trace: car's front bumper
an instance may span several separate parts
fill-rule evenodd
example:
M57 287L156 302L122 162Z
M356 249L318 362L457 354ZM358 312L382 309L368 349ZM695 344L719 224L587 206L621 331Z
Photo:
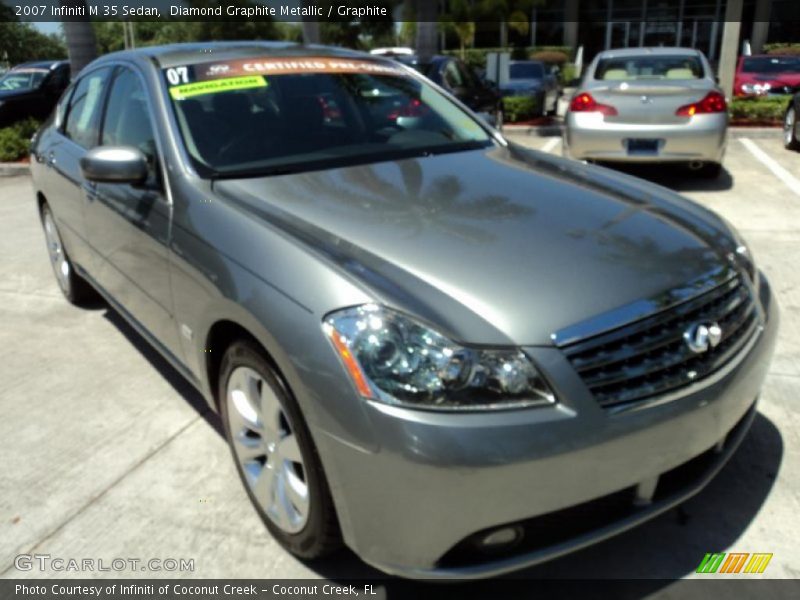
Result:
M575 159L617 162L690 162L694 161L722 163L727 139L727 114L706 114L693 116L686 123L666 124L629 124L608 122L601 113L577 113L569 112L566 117L564 137L564 148L567 155ZM630 152L627 143L631 140L656 140L655 152Z
M685 395L666 404L615 415L601 409L557 348L526 348L535 361L549 374L561 402L550 408L480 414L447 414L416 411L370 403L369 412L380 448L369 452L324 434L320 436L320 451L333 470L334 494L347 544L366 561L389 573L419 578L492 576L542 562L610 537L655 516L698 492L726 462L748 429L775 344L778 316L765 278L760 292L767 319L754 341L722 371L685 389ZM543 545L525 545L501 558L491 554L464 557L458 550L471 535L507 524L518 524L527 531L536 530L535 518L573 507L592 511L592 503L618 494L652 486L660 476L651 503L639 507L628 501L627 509L578 532L565 526L563 539L551 538ZM688 479L679 475L685 471L695 474Z

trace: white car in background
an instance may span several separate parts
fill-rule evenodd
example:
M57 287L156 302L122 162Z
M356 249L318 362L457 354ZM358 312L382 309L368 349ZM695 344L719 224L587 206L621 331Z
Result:
M707 59L699 50L682 48L635 48L601 52L590 64L580 85L572 98L565 118L564 151L566 155L582 160L617 162L649 162L684 163L701 175L713 178L719 175L726 145L728 120L727 103Z

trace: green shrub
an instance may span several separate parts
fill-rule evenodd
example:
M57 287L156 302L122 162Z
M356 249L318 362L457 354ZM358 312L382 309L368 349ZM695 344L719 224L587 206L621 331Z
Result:
M780 97L755 97L751 98L736 98L730 103L729 110L732 119L739 121L747 121L763 123L781 123L785 112L789 102L789 97L784 98Z
M767 54L790 55L800 55L800 44L794 43L774 43L764 45L764 52Z
M0 128L0 162L17 161L27 156L30 150L30 140L33 135L38 129L40 124L34 119L31 118L18 122L8 127Z
M559 76L560 83L564 86L569 86L577 76L577 72L576 68L574 64L569 62L563 64L560 71Z
M538 51L530 53L529 58L533 60L537 60L548 64L561 66L569 60L569 56L563 52L557 51L546 50L542 51Z
M525 96L509 96L503 98L504 122L511 123L527 120L539 116L541 112L538 101L535 97Z
M533 54L544 53L557 53L566 57L564 61L568 60L572 53L572 48L564 46L537 46L535 47L513 47L505 48L494 47L482 48L469 48L465 50L464 57L465 62L472 68L482 70L486 69L486 55L490 52L509 52L514 60L530 58ZM442 54L461 57L461 50L453 49L451 50L445 50Z

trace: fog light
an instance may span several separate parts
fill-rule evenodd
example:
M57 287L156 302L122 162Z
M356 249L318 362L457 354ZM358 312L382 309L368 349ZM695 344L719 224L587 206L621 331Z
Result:
M517 542L522 538L523 534L521 527L504 527L490 532L479 540L480 545L487 549L494 549L512 544Z

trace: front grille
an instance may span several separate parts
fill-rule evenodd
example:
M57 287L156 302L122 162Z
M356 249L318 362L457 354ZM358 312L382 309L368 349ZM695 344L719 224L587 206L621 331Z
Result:
M697 381L712 373L732 358L749 340L758 326L759 318L750 288L737 276L706 293L639 321L567 346L563 351L602 407L607 408L635 403ZM717 322L722 329L722 337L718 345L701 354L692 353L683 338L684 333L692 324Z

